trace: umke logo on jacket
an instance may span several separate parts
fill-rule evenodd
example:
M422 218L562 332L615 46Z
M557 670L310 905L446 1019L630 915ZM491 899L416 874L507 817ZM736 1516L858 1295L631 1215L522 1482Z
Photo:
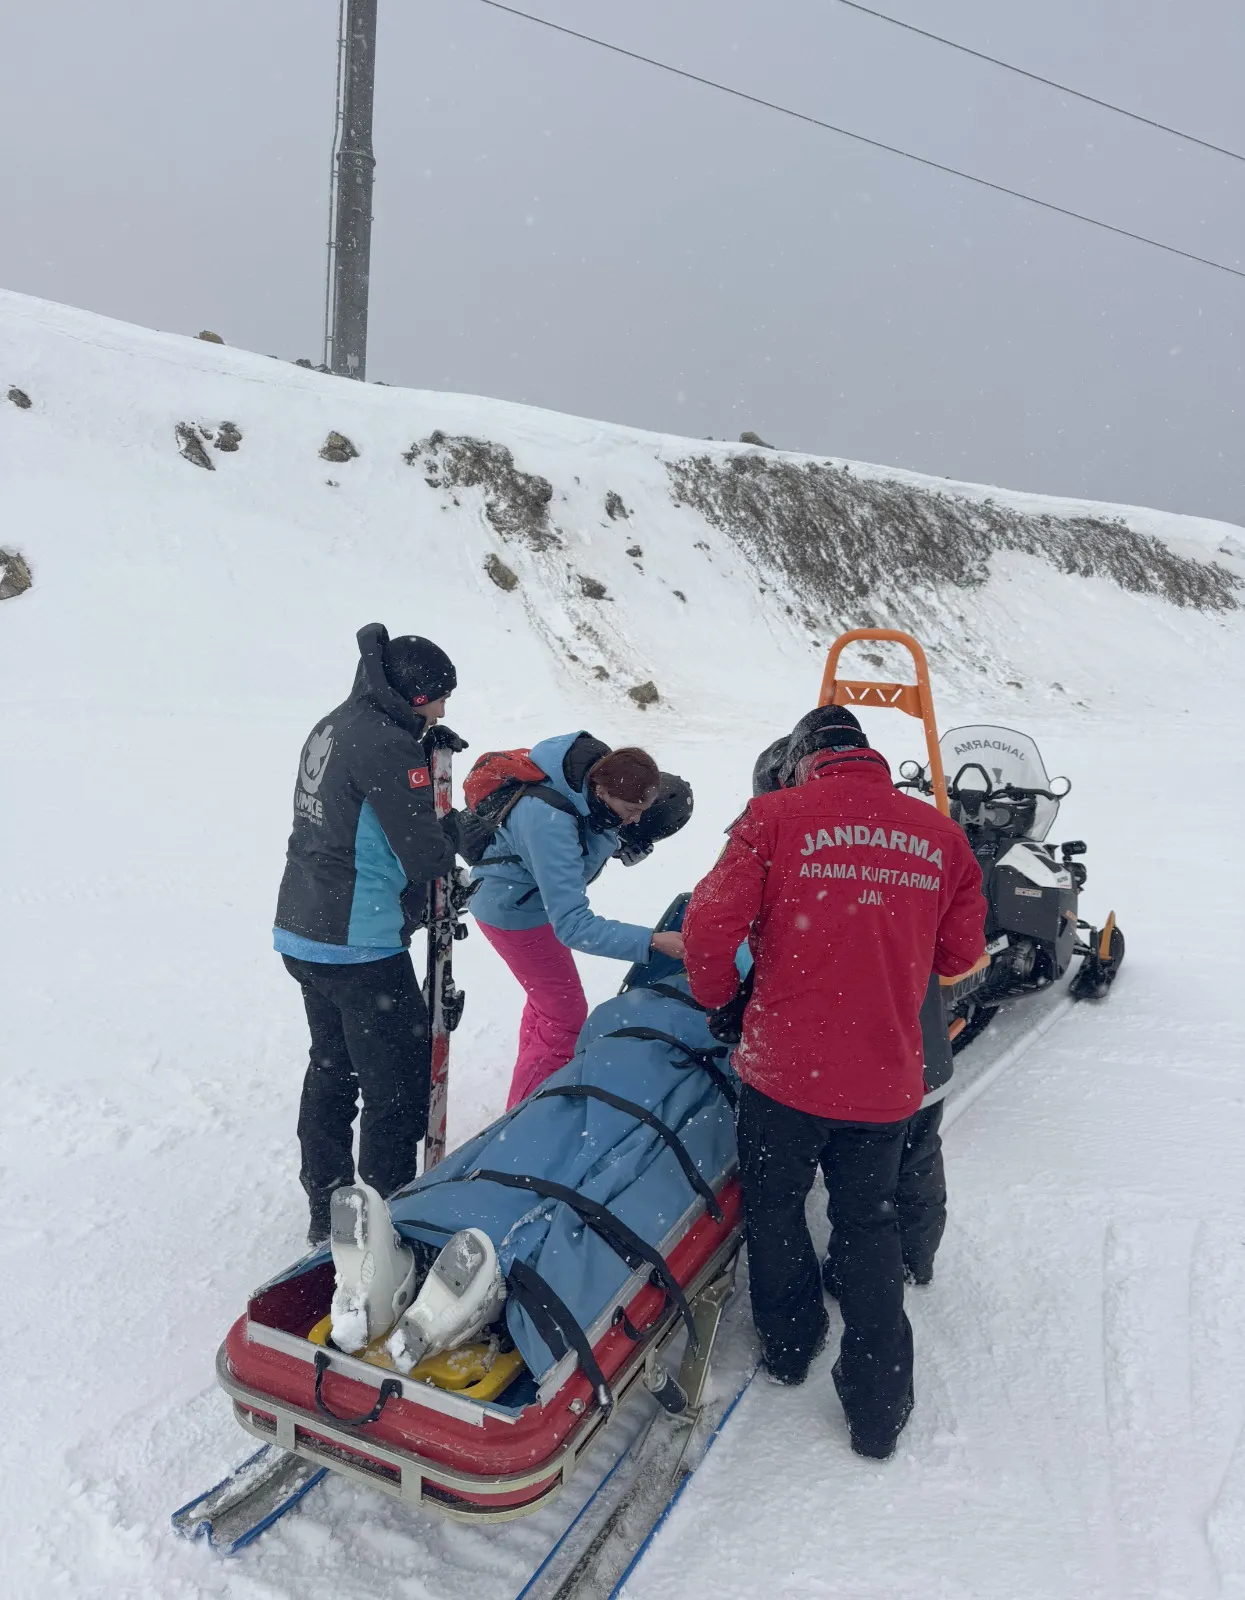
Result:
M310 794L315 794L320 786L333 746L333 728L331 724L312 732L304 747L300 768L300 784Z
M303 749L299 772L299 784L295 794L295 810L297 814L318 825L323 824L323 805L316 795L322 781L327 764L333 748L333 727L330 723L321 730L313 731Z

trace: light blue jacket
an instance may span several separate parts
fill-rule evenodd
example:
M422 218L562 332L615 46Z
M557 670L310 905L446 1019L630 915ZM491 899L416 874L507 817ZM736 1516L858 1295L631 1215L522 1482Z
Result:
M618 847L617 833L584 831L588 853L581 851L580 829L573 817L529 795L517 803L491 843L487 856L519 856L520 862L498 866L478 865L471 876L481 884L469 904L478 921L503 930L525 930L551 923L557 939L570 948L589 954L640 963L648 960L651 929L597 916L590 908L586 890ZM581 730L572 733L545 740L532 749L531 758L548 776L548 785L570 800L581 816L588 817L587 795L569 788L562 761Z

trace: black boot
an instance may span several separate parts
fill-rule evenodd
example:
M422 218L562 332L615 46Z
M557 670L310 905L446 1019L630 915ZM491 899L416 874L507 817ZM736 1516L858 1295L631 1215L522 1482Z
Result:
M898 1427L885 1434L875 1434L860 1430L853 1426L844 1392L840 1362L836 1362L832 1372L833 1381L848 1422L850 1443L854 1453L871 1459L886 1460L894 1454L898 1437L906 1425L912 1411L914 1400L913 1388L910 1383L906 1402L901 1414Z
M331 1232L329 1205L327 1199L322 1206L312 1206L307 1236L308 1245L314 1248L328 1243Z
M771 1380L784 1386L798 1386L804 1384L813 1363L823 1351L827 1343L829 1328L829 1317L823 1311L823 1320L820 1332L808 1357L801 1365L796 1366L787 1362L773 1363L764 1356L762 1360L762 1366Z

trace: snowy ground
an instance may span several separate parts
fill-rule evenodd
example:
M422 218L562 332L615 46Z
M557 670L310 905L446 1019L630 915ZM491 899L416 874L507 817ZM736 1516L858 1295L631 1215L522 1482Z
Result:
M745 791L752 753L813 701L821 663L715 533L670 507L658 461L680 443L468 399L359 388L263 360L0 295L0 545L26 553L36 587L0 608L0 833L5 1324L2 1583L11 1596L507 1600L539 1552L544 1524L464 1531L335 1482L240 1561L225 1564L170 1537L166 1516L247 1448L210 1381L215 1345L252 1286L297 1252L305 1225L292 1130L305 1045L298 997L267 943L297 753L307 728L349 684L355 627L373 618L442 638L461 666L452 719L478 750L584 724L617 741L640 740L698 788L694 824L650 864L607 874L593 897L603 910L648 917L706 868ZM630 1586L637 1599L693 1592L962 1600L1245 1596L1245 1079L1245 1007L1239 978L1245 872L1228 811L1245 780L1238 730L1245 666L1240 615L1208 619L1014 557L962 602L976 636L1005 639L1026 689L953 674L939 683L942 721L994 719L1024 727L1075 785L1056 832L1089 839L1089 911L1119 910L1129 961L1107 1005L1076 1010L966 1112L949 1137L954 1216L933 1288L913 1295L919 1405L896 1461L875 1469L849 1455L825 1362L802 1392L755 1386ZM572 559L618 596L602 629L614 676L600 684L566 660L585 623L545 567L498 543L471 496L444 508L398 454L437 425L505 441L525 470L562 471ZM519 1003L509 980L478 936L459 949L469 1009L455 1046L450 1137L457 1140L501 1109ZM244 444L209 475L177 458L171 430L182 419L238 420ZM1210 555L1226 530L1150 514L1149 530ZM315 452L331 426L363 445L360 461L327 468ZM519 593L503 595L480 572L490 548L523 569ZM668 699L642 714L620 690L651 675ZM710 548L687 605L671 597L699 540ZM662 553L641 582L623 548L632 538ZM874 728L889 754L911 753L911 734L882 720ZM598 514L608 487L632 509L625 530ZM584 963L594 997L618 982L615 965ZM29 413L3 402L10 381L33 395Z

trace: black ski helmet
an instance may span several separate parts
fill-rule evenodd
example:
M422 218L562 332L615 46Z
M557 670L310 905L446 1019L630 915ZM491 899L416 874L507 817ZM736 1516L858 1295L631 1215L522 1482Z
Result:
M869 749L869 742L853 713L844 707L832 705L817 708L800 719L789 736L779 775L783 786L791 786L797 767L802 758L822 750Z
M409 704L418 706L439 700L453 691L457 684L456 670L448 655L432 641L419 636L401 636L388 640L383 647L383 660L385 676L392 688Z
M686 780L676 775L661 772L657 798L648 806L637 824L653 843L671 837L683 828L691 818L694 802L692 787Z
M753 797L776 791L783 786L781 774L789 741L788 736L782 736L766 747L757 758L753 768L752 783Z
M656 842L669 838L682 829L691 818L694 803L692 787L686 780L676 775L660 772L658 795L636 821L619 827L616 818L611 822L620 840L620 853L625 863L630 864L647 856Z

